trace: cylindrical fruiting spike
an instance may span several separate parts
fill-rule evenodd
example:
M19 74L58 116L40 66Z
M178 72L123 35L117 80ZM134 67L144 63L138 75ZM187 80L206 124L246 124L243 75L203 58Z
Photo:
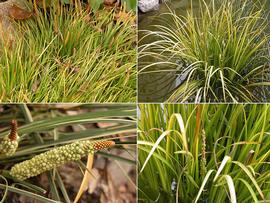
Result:
M201 159L201 176L203 177L205 176L207 172L207 169L206 164L207 166L206 159L206 137L205 132L206 131L202 130L202 143L201 148L202 146Z
M11 122L11 126L10 130L9 139L13 141L16 140L17 140L17 121L16 120L12 120Z
M20 180L24 180L38 175L68 162L79 160L84 156L90 153L94 153L94 151L110 147L116 144L112 141L78 141L78 142L55 148L51 150L36 156L29 160L24 161L15 165L11 169L10 174L14 177Z
M0 143L0 154L5 154L3 155L9 156L13 155L16 151L18 147L18 141L16 140L13 141L11 140L7 137L3 139Z
M17 132L17 122L16 120L12 120L11 122L11 126L9 135L3 139L0 143L0 154L5 154L3 155L9 156L13 155L16 151L18 147L18 137L19 139Z

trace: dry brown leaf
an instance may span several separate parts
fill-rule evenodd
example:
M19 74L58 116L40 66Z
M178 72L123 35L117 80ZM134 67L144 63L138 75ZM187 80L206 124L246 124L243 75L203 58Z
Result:
M91 173L94 178L93 177L89 183L88 188L88 193L91 194L95 192L93 191L95 191L97 187L99 182L100 182L100 178L101 178L99 171L95 168L93 169L92 169Z
M107 174L107 184L103 184L102 187L103 192L100 197L100 203L116 203L114 202L121 203L118 200L118 188L114 184L112 180L112 178L110 174Z
M17 29L16 25L13 23L12 19L14 19L21 20L26 19L32 16L31 7L28 1L26 0L10 0L0 3L0 44L4 45L6 47L10 48L10 49L14 47L14 43L16 43L16 37L20 38L22 34L18 32Z
M9 16L14 19L18 20L22 20L30 18L32 16L32 12L27 11L21 8L16 5L13 5L8 8Z

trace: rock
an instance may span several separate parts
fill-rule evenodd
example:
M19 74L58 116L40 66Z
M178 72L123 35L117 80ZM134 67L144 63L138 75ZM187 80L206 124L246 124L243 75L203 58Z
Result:
M152 10L157 10L159 6L159 0L139 0L138 2L138 6L140 10L141 11L145 13L145 12L154 11Z
M12 47L16 40L16 36L18 33L16 27L16 26L13 21L16 20L21 20L29 18L32 16L31 6L29 4L27 0L9 0L4 2L0 1L0 45L5 47L12 48Z

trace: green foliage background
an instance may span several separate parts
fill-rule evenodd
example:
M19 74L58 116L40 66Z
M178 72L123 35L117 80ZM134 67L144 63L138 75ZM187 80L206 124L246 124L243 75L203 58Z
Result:
M139 132L138 136L139 160L138 164L139 202L160 202L181 203L200 202L217 203L230 202L235 203L266 202L270 202L270 184L269 180L270 170L270 128L269 124L270 116L270 105L256 104L241 104L237 105L223 104L203 104L199 105L189 104L141 104L139 107Z

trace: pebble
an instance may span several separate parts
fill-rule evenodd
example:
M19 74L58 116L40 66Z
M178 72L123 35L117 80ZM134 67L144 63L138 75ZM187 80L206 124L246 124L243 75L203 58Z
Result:
M151 11L156 10L159 8L159 0L139 0L138 2L138 6L141 12L142 11L143 13Z

